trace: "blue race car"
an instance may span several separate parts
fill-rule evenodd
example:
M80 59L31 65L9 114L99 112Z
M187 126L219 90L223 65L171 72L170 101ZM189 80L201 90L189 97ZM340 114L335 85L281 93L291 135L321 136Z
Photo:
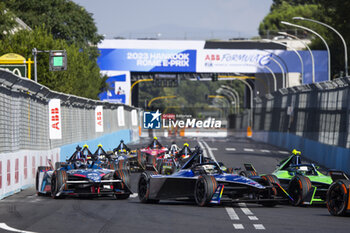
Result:
M131 193L129 173L124 170L117 170L107 169L108 163L108 155L99 154L98 156L90 152L86 145L82 151L79 145L73 155L64 163L56 163L56 168L55 170L49 160L50 166L46 167L42 166L38 168L36 179L36 188L38 195L45 194L50 194L54 198L62 198L68 195L80 195L97 196L114 195L118 199L125 199L129 197ZM106 161L100 159L104 156Z
M283 188L278 183L274 183L272 178L263 179L259 177L255 180L235 174L228 173L223 171L219 163L203 156L202 150L197 148L190 159L186 162L180 170L170 175L160 175L153 171L145 171L140 176L138 184L138 195L141 202L146 203L157 203L159 200L185 198L193 200L200 206L206 206L212 204L219 204L224 201L237 202L252 202L259 203L265 206L274 206L280 201L287 201Z

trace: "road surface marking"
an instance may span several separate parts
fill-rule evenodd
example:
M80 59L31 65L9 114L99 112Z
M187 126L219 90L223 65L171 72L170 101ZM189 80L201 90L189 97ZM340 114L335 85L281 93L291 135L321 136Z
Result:
M23 233L35 233L37 232L26 231L17 229L10 227L5 223L0 223L0 228L1 228L8 231Z
M232 207L227 207L225 208L231 220L239 220L239 217L235 211Z
M243 224L233 224L233 227L236 229L244 229L244 228Z
M253 226L254 226L256 230L265 230L265 226L264 228L263 224L253 224Z
M203 151L203 155L204 157L208 157L207 151L206 148L201 141L198 140L198 143L200 147Z
M255 149L246 148L242 149L247 152L253 152L254 150Z
M204 148L207 149L203 151L204 155L206 155L206 151L209 153L209 157L215 161L216 162L217 162L215 157L213 153L208 144L204 141L202 141L203 144L201 145L204 145ZM199 142L200 144L202 143L200 142Z
M130 195L130 198L136 198L138 195L138 193L134 193Z
M259 219L255 216L248 216L249 219L255 221L253 220L257 220Z
M253 213L247 208L245 208L241 207L242 212L247 215L253 215Z
M236 151L236 148L226 148L227 151Z
M260 150L261 152L266 153L270 153L272 151L268 150Z
M280 153L285 154L289 154L289 152L287 151L277 151Z
M219 149L217 148L209 148L212 150L217 151Z

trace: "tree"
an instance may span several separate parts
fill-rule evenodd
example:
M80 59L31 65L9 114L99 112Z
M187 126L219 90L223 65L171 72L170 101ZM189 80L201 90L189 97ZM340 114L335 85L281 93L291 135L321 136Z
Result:
M75 44L68 44L65 40L59 39L54 39L52 35L43 27L33 28L33 31L22 30L12 35L8 35L4 39L0 41L0 54L11 53L9 52L17 53L27 58L32 57L32 49L37 48L41 50L61 50L65 49L67 51L68 63L67 71L51 72L49 70L49 58L47 53L42 53L38 54L38 82L56 91L67 93L94 99L98 99L98 94L105 86L106 77L102 78L101 79L100 70L95 60L91 58L89 53Z
M0 40L2 39L12 31L13 29L16 23L15 24L14 16L12 13L7 10L4 3L0 2Z
M28 25L33 28L35 27L44 25L53 35L54 39L65 39L69 44L76 43L80 45L95 45L103 39L103 36L99 35L91 14L87 12L84 8L69 0L3 0L5 6L13 12L16 16L20 18Z
M338 77L340 72L344 70L344 52L343 45L337 35L333 32L325 27L315 23L303 21L295 21L291 19L296 16L301 16L323 22L333 27L342 34L346 41L350 41L350 16L348 12L350 8L350 1L334 0L330 1L326 0L300 0L296 1L292 0L274 0L269 14L264 18L259 27L259 33L261 36L276 35L275 33L280 30L287 31L293 33L294 28L281 24L280 21L287 21L307 27L317 32L326 40L331 52L331 69L332 77ZM313 39L310 48L318 50L325 50L325 45L319 38L302 30L298 31L298 36L307 36Z
M320 20L324 20L319 5L314 4L298 5L294 6L286 2L283 2L277 6L272 8L271 12L263 19L259 26L259 32L260 36L277 35L277 32L281 30L286 31L290 30L292 34L295 34L295 30L288 26L281 24L281 21L286 21L293 22L292 18L296 16L301 16L307 18L311 18ZM306 26L311 24L305 23ZM324 30L320 27L319 28L320 30ZM304 31L300 33L305 33Z

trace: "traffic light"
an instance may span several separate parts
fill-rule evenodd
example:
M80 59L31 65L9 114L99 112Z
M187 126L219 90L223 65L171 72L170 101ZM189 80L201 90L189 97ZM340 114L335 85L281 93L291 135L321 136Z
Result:
M177 87L179 84L179 77L176 76L178 75L170 74L155 74L153 78L153 84L157 87Z
M52 71L58 71L67 70L67 55L66 50L50 50L49 57L49 70Z

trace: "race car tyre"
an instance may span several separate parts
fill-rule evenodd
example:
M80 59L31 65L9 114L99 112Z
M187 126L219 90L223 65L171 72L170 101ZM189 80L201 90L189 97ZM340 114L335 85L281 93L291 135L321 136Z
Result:
M143 203L158 203L159 201L160 200L151 199L149 198L150 188L150 176L152 175L156 175L159 173L152 171L144 171L140 176L138 184L138 194L139 200Z
M137 162L139 167L143 170L145 169L145 165L146 159L144 153L143 155L139 149L137 152Z
M331 184L331 185L328 189L326 196L326 202L328 210L331 215L337 216L341 216L346 215L349 206L350 199L349 201L350 182L349 180L341 179Z
M278 190L276 187L277 185L275 184L279 184L280 186L280 182L278 178L274 175L264 175L260 177L264 180L265 180L265 184L268 186L272 187L269 191L266 198L272 199L274 195L275 196L278 195ZM278 204L277 203L276 201L270 201L268 202L262 202L261 204L264 206L268 207L272 207Z
M309 178L301 175L297 175L293 177L288 186L288 192L292 198L294 200L290 202L293 204L291 205L298 206L302 205L304 200L311 189L312 187L311 182Z
M128 161L125 159L121 160L118 160L117 165L118 170L124 170L128 171L129 174L130 172L130 170Z
M194 195L196 203L200 206L208 206L217 188L217 182L214 176L202 175L196 180Z
M51 170L51 167L47 166L39 166L36 173L36 178L35 182L36 180L35 184L37 195L40 196L44 195L43 193L39 192L39 177L40 171L47 171Z
M63 162L56 162L55 165L55 170L57 170L62 167L63 164L66 164Z
M118 170L117 165L113 162L109 162L107 166L108 169L113 170Z
M117 194L115 195L116 199L125 199L129 198L130 194L129 190L130 186L130 177L129 173L125 170L116 170L115 172L116 178L121 180L122 182L117 184L117 188L123 190L127 193Z
M272 193L270 194L274 195L278 195L278 189L276 187L278 183L279 186L280 184L280 182L278 178L274 175L270 174L271 175L265 175L261 176L262 179L266 181L266 185L271 186L272 186L272 190L271 188ZM274 185L275 183L276 185Z
M254 171L242 171L238 174L241 176L249 177L254 176L258 176L258 173Z
M67 186L66 182L68 179L66 171L62 170L55 170L52 176L51 183L51 197L55 199L64 198L64 195L61 195L57 196L63 184L63 190L67 190Z

